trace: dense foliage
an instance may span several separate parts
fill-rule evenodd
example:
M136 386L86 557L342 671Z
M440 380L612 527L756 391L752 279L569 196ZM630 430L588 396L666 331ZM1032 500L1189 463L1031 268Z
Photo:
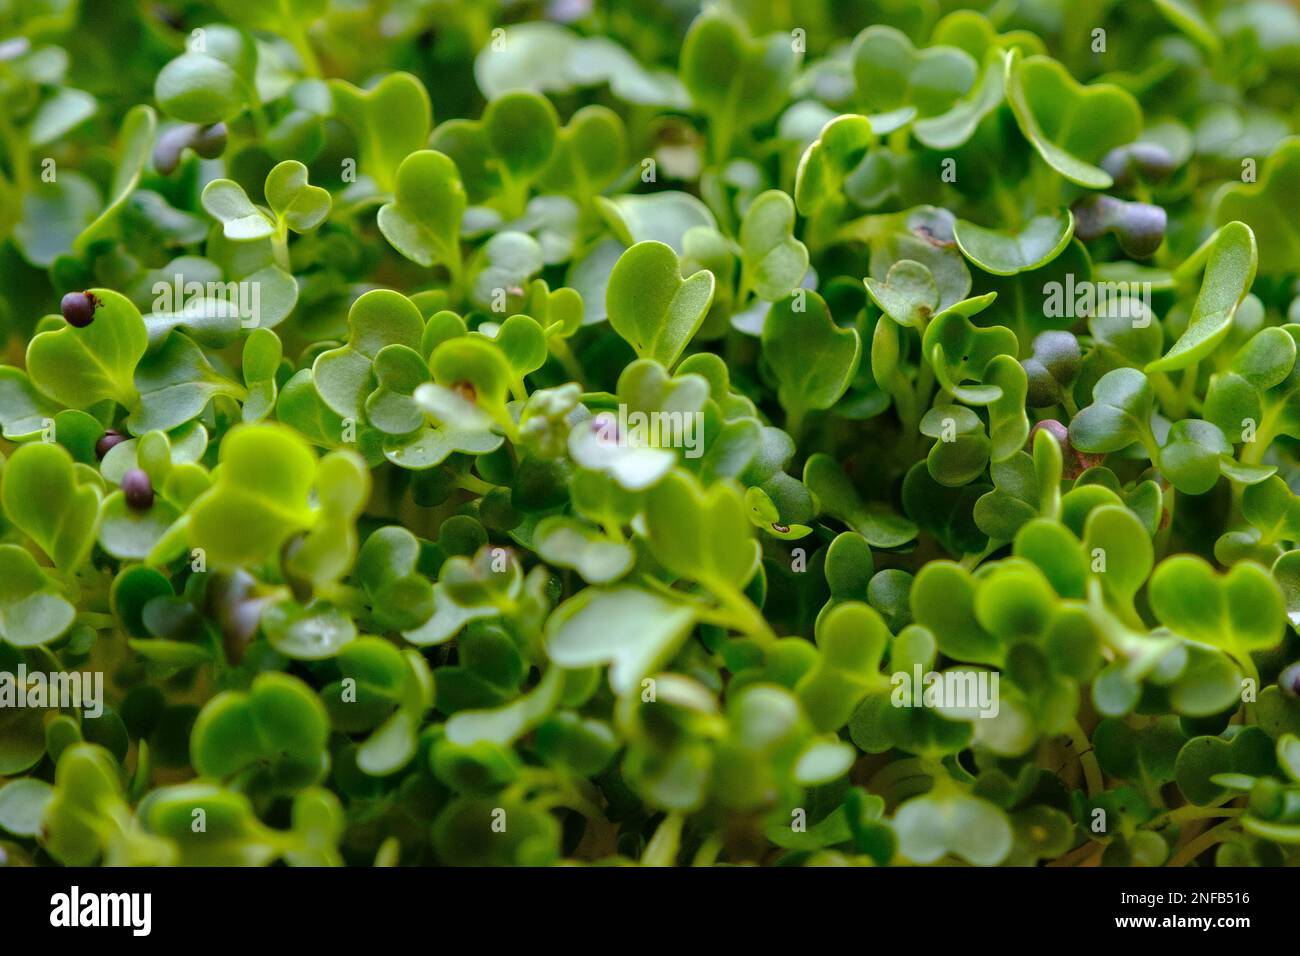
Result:
M548 864L558 862L1061 865L1284 864L1300 845L1300 466L1300 136L1300 13L1276 0L998 0L982 12L942 0L760 2L343 0L0 1L0 429L0 858L11 864ZM71 672L104 678L103 710L39 695ZM953 700L959 687L992 689L988 699Z

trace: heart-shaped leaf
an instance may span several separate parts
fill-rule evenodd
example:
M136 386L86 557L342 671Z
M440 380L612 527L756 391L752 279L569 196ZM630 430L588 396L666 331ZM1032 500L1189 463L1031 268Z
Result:
M1220 229L1210 243L1202 284L1186 329L1164 357L1146 365L1146 372L1165 372L1194 365L1213 351L1231 329L1234 315L1238 306L1248 293L1255 277L1257 260L1255 237L1249 227L1240 222L1231 222Z
M654 193L622 195L612 198L598 197L597 206L602 216L620 242L628 246L651 240L670 246L679 256L684 255L686 234L692 227L703 226L716 231L718 223L709 208L695 196L679 191L668 190ZM569 282L582 292L585 301L590 297L578 282Z
M1196 419L1188 419L1176 423L1171 427L1167 441L1159 455L1160 468L1178 490L1192 495L1203 494L1214 486L1220 476L1220 459L1222 455L1231 455L1232 449L1219 428L1212 423Z
M776 34L760 39L751 37L742 20L720 10L709 10L694 20L682 44L680 58L680 76L695 105L710 118L715 162L728 156L732 137L773 116L780 107L799 63L797 48L786 35Z
M980 123L1003 102L1005 94L1005 69L998 53L990 53L986 58L977 83L971 91L944 112L917 120L913 127L914 135L924 145L933 150L947 150L961 147L973 137ZM944 49L936 32L934 49Z
M763 352L778 381L778 394L783 407L792 415L806 410L830 408L846 391L857 370L861 354L861 343L856 329L837 327L824 300L815 292L801 290L772 304L762 335Z
M814 726L821 731L836 731L847 723L857 705L867 693L886 684L878 669L890 639L890 634L879 614L869 606L857 601L849 601L837 605L818 621L816 637L819 653L816 665L798 681L795 691Z
M992 803L954 789L912 798L900 807L893 822L901 854L919 864L934 863L951 854L978 866L996 866L1011 852L1015 835L1006 815Z
M1224 794L1224 789L1213 780L1220 775L1233 773L1262 776L1272 772L1276 764L1272 739L1257 727L1245 727L1229 741L1219 737L1199 736L1188 740L1179 751L1175 769L1175 776L1179 789L1193 804L1204 805L1213 803Z
M15 545L0 545L0 607L0 636L11 645L23 647L45 644L61 636L71 626L77 611L59 591L27 551Z
M589 584L608 584L624 576L632 567L635 557L633 549L625 542L608 539L586 524L564 516L549 516L539 523L533 536L540 556L549 563L575 569Z
M181 332L175 330L161 348L145 357L136 368L135 384L138 391L138 404L127 421L128 428L136 435L155 430L169 431L199 416L214 397L225 394L241 400L246 393L241 386L218 374L211 366L201 348Z
M496 423L505 427L512 426L512 421L506 409L507 397L514 378L513 370L500 347L491 340L480 336L466 336L445 341L435 349L430 358L430 367L435 384L452 391L472 404L463 411L447 402L439 403L443 409L460 413L454 421L433 411L434 415L447 425L466 430L476 430L483 426L481 414L485 413ZM420 395L423 391L428 397L422 401L427 411L434 410L435 397L425 385L416 390L416 400L421 401Z
M927 457L927 466L932 477L941 484L950 487L965 485L982 474L989 460L990 444L983 422L975 412L963 406L946 405L930 408L919 424L920 433L936 440Z
M757 296L767 301L776 301L786 296L801 282L808 267L808 252L803 243L793 237L795 218L795 205L787 194L778 190L769 190L756 198L750 205L741 224L739 239L742 251L742 288L752 288Z
M845 179L863 160L876 141L871 122L867 117L851 114L834 117L823 126L817 138L804 150L796 172L794 197L799 211L808 217L832 200L841 196Z
M94 319L83 328L67 325L52 331L41 332L32 339L27 348L27 369L42 391L66 407L84 409L108 398L130 407L136 399L134 376L136 366L147 350L148 338L144 322L137 308L121 294L107 289L93 289L86 292L95 302Z
M287 160L276 165L267 176L265 182L265 196L270 207L281 222L295 233L306 233L318 227L328 216L332 203L331 195L326 190L308 183L308 169L303 164L293 160Z
M869 113L883 113L904 106L915 106L920 117L931 117L945 112L974 86L978 70L977 64L965 51L951 47L935 46L917 51L904 33L891 26L874 25L861 32L855 40L850 54L859 100Z
M683 281L678 256L670 247L655 241L639 242L623 253L611 273L606 296L606 307L611 325L618 334L634 348L640 357L653 359L666 367L672 366L703 323L713 296L715 283L712 273L701 270Z
M628 161L627 131L619 115L605 106L589 105L577 110L560 132L553 160L544 177L544 184L554 183L557 189L571 194L580 200L589 200L597 195L623 171Z
M330 85L336 115L351 131L362 151L356 171L371 178L383 192L392 193L395 187L398 167L406 157L424 147L432 125L432 110L427 92L418 78L408 73L396 72L387 75L371 89L363 90L343 80L331 80Z
M266 762L276 767L277 778L302 785L313 782L326 766L326 743L329 727L325 709L310 688L297 678L280 673L263 673L254 678L249 692L225 691L212 698L198 715L191 733L191 759L198 773L218 778L225 778Z
M209 566L226 567L255 562L277 551L288 537L311 526L314 517L307 500L315 478L316 461L299 435L280 424L237 425L221 443L220 464L213 485L190 508L189 534L193 546L205 549Z
M1221 578L1204 559L1189 555L1177 555L1164 560L1153 572L1149 586L1149 596L1152 609L1161 622L1183 636L1226 650L1240 661L1249 651L1271 648L1280 641L1285 627L1285 608L1280 590L1264 569L1249 563L1236 564Z
M1120 368L1107 373L1093 388L1093 403L1079 412L1071 422L1069 429L1069 443L1083 452L1104 453L1120 450L1136 442L1142 442L1153 458L1158 457L1157 444L1151 431L1151 420L1154 398L1150 385L1142 372L1131 368Z
M201 200L204 209L222 224L224 236L233 242L249 242L269 238L275 234L275 222L252 202L239 184L227 179L212 180L204 189Z
M0 426L3 430L3 436L10 441L22 441L37 437L46 427L46 423L55 419L59 408L36 390L28 377L22 370L8 366L0 366Z
M370 612L378 629L383 631L415 629L424 623L433 612L434 599L431 582L416 570L421 546L415 536L401 526L388 526L378 530L367 539L358 556L354 577L364 589L370 600Z
M609 663L609 686L621 697L638 689L640 682L669 661L689 634L694 624L694 614L689 607L643 589L625 585L610 589L588 588L561 604L547 621L546 648L551 661L561 667L576 669Z
M995 295L987 295L976 299L965 300L942 312L926 327L922 342L923 351L941 383L958 398L972 404L985 404L1000 397L1000 391L991 386L963 387L962 383L970 380L981 381L988 363L997 355L1017 355L1018 345L1014 332L1002 326L979 328L972 323L969 317L992 304Z
M1112 149L1135 140L1141 130L1141 110L1135 99L1123 89L1107 84L1079 85L1060 62L1045 56L1022 57L1016 49L1006 56L1006 96L1022 133L1048 166L1070 181L1088 189L1108 189L1113 183L1112 177L1095 164Z
M1287 272L1300 254L1300 232L1294 212L1295 184L1300 178L1300 138L1289 138L1278 145L1264 163L1257 182L1228 184L1215 196L1214 211L1215 221L1224 225L1238 220L1247 224L1259 242L1259 269L1269 275Z
M430 374L427 362L416 350L400 343L383 347L374 357L373 368L378 386L365 401L365 416L372 426L390 435L407 435L424 424L424 414L413 394L419 386L429 381Z
M513 91L493 99L484 110L482 122L488 143L498 160L507 190L523 190L543 173L551 161L558 136L559 123L554 108L546 98L536 93L525 91Z
M650 546L657 559L675 575L699 582L721 594L732 594L743 588L753 574L757 563L757 547L741 496L729 482L719 482L705 489L695 479L680 471L673 471L652 488L646 499L646 512Z
M9 459L0 475L0 498L9 521L35 541L59 569L68 572L74 571L86 558L94 541L98 523L100 492L95 484L82 482L67 451L58 445L37 442L21 446Z
M865 502L839 464L828 455L819 453L810 456L804 466L803 481L816 497L823 512L854 528L874 547L896 548L916 538L917 527L913 522L899 515L882 501Z
M425 323L417 307L405 296L389 290L373 290L358 297L349 311L349 336L347 345L320 353L313 364L312 371L317 391L328 406L344 418L359 419L365 399L376 387L373 365L376 356L386 345L399 344L414 350L420 348Z
M1065 209L1051 215L1037 216L1028 221L1019 232L1011 233L982 227L958 218L954 228L954 238L964 255L984 271L997 275L1011 275L1040 268L1060 255L1072 238L1074 222L1069 210Z
M378 214L379 229L392 246L409 259L427 268L441 262L455 273L460 269L459 231L466 204L466 197L456 165L444 154L431 150L419 150L407 156L397 169L394 201L382 206Z

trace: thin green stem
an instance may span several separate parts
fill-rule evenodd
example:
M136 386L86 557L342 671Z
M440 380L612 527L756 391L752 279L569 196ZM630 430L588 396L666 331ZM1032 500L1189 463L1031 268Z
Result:
M581 384L585 381L585 372L572 350L564 339L557 335L549 337L548 344L551 352L561 364L571 381Z
M454 481L457 486L463 489L482 496L490 493L495 490L498 486L491 484L468 473L454 475Z
M1089 796L1094 796L1104 790L1104 780L1090 741L1076 719L1067 727L1065 734L1070 740L1084 772L1085 782Z
M286 38L294 48L302 62L305 72L316 79L322 76L321 66L318 58L311 46L308 38L306 25L287 7L286 0L279 0L281 27Z
M9 155L13 182L20 195L27 192L31 185L30 155L26 139L14 129L8 112L4 105L0 103L0 144Z
M1168 867L1181 867L1194 860L1207 849L1230 838L1236 823L1235 819L1231 819L1206 831L1177 851L1167 864Z
M1222 807L1220 803L1236 798L1237 794L1231 794L1215 804L1207 806L1188 805L1162 814L1147 822L1145 826L1151 829L1180 824L1199 819L1224 818L1236 817L1245 812L1243 808Z
M276 233L271 237L273 257L277 266L287 272L293 273L288 247L288 230L283 220L278 220Z
M697 850L691 864L692 867L710 867L714 865L723 847L723 838L716 832L703 841Z
M1168 416L1176 420L1182 417L1178 412L1182 401L1179 391L1165 372L1158 371L1148 373L1148 379L1162 408Z
M642 865L660 867L674 865L679 848L684 820L682 815L673 813L666 816L656 829L646 846L641 858Z
M806 421L807 410L797 405L793 405L788 408L785 423L785 429L797 446L803 433Z
M1183 370L1183 375L1179 385L1178 395L1179 399L1178 414L1180 418L1185 417L1195 397L1195 388L1198 377L1199 363L1194 363Z
M735 619L740 625L741 630L761 643L770 647L776 640L776 635L763 615L743 593L737 589L727 586L706 584L722 606L733 614Z

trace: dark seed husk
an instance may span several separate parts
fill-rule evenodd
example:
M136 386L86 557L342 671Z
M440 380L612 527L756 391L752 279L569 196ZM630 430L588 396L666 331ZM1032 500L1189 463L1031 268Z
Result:
M122 478L121 485L128 506L134 510L146 510L153 505L154 497L154 491L148 475L141 469L136 468L126 472Z
M96 442L95 449L95 453L98 459L102 460L111 449L127 439L125 435L114 429L107 429L101 438Z
M96 308L98 303L94 296L85 292L69 292L61 299L61 312L65 320L71 325L78 328L84 328L93 322Z

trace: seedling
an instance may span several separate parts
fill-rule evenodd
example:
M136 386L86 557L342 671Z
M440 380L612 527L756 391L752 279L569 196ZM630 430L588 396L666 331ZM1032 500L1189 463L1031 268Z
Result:
M1274 865L1300 863L1300 296L1300 160L1293 47L1300 21L1286 4L1101 4L1107 49L1089 52L1077 13L936 11L951 4L867 4L885 18L850 36L795 4L644 5L654 16L604 16L581 5L515 4L510 14L575 7L577 20L491 23L479 4L399 5L369 32L354 3L218 1L164 22L149 4L6 4L0 34L0 451L0 674L100 672L105 709L0 707L0 861L45 864L339 865L412 864Z

